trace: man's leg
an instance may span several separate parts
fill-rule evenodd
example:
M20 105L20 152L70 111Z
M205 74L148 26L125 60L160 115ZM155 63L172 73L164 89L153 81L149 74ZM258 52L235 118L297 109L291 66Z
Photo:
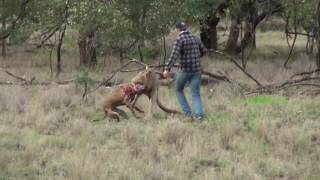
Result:
M200 94L201 76L201 72L196 72L198 73L193 73L193 74L190 81L190 88L192 97L192 101L195 113L196 119L202 120L203 116L203 112L201 98Z
M187 83L189 77L188 73L182 72L178 72L176 76L176 92L179 103L183 111L186 116L191 116L192 114L191 110L184 93L183 91L186 83Z

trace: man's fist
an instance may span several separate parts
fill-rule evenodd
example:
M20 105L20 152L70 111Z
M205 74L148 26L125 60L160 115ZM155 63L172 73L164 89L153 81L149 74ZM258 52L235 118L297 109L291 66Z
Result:
M168 70L164 70L163 75L164 79L167 79L169 76L169 71Z

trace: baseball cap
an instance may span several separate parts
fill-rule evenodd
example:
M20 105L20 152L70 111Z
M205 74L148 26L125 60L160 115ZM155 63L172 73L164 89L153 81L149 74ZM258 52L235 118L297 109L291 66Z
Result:
M176 24L176 28L182 30L186 30L187 28L186 24L184 24L186 23L182 21L178 21Z

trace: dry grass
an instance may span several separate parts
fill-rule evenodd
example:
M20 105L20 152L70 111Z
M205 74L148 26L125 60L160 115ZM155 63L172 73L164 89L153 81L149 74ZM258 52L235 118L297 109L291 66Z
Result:
M308 97L263 96L243 98L237 87L222 83L208 86L202 88L203 102L207 117L203 123L197 124L183 123L180 117L167 117L158 109L153 120L140 120L130 117L118 123L107 122L101 109L103 98L111 89L102 88L90 95L87 103L80 103L82 89L72 84L64 86L53 85L49 86L20 87L16 86L0 86L0 179L155 179L287 179L320 179L320 148L319 97L312 98ZM276 61L257 60L249 62L249 70L260 80L265 83L282 81L295 72L307 69L306 62L294 61L291 69L283 70ZM46 64L37 56L13 56L1 65L20 75L24 73L28 76L34 76L47 80L51 78ZM208 69L226 71L233 78L243 82L250 83L231 63L207 58L205 62ZM163 87L160 92L160 98L171 107L178 108L173 89ZM70 69L76 62L69 62L61 78L71 78L79 71ZM92 77L106 76L109 66L98 71L90 73ZM147 98L142 98L138 105L147 110ZM0 80L13 80L5 74L0 74ZM126 79L131 75L121 75L119 79Z

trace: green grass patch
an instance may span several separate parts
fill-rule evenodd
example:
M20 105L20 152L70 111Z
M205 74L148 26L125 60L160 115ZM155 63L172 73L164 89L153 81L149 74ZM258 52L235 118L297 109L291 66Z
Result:
M206 121L212 122L218 124L222 124L230 121L234 119L234 117L233 117L231 112L227 111L222 111L224 112L217 112L210 114L209 113L206 117Z
M306 119L313 120L320 120L320 111L319 110L315 111L317 110L310 110L312 111L307 111L305 115Z
M245 99L244 102L245 103L248 105L284 105L288 103L288 99L286 97L280 96L262 95L258 95L260 96L256 96Z
M93 122L97 122L104 121L107 119L103 113L99 113L93 112L88 114L88 119Z
M13 178L2 176L0 176L0 180L12 180Z
M306 119L313 120L320 120L320 112L318 108L319 106L319 104L315 102L311 102L313 103L306 104L303 106L304 112L304 116Z

